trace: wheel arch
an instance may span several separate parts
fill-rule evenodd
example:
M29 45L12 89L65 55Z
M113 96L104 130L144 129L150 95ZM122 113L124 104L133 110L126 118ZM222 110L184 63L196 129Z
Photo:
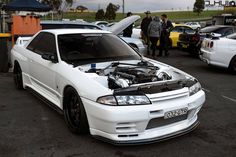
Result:
M19 66L19 67L21 70L22 72L22 67L18 60L13 60L15 61L11 63L13 63L12 68L13 68L13 72L17 72L15 70L16 68L14 67L18 66Z
M233 61L234 60L236 60L236 53L231 59L229 63L228 68L230 68Z
M65 102L64 104L65 100L65 92L70 88L72 88L78 93L76 89L71 85L66 85L63 90L63 94L62 97L63 95L62 105L63 111L65 107Z
M14 60L13 64L15 65L11 65L14 67L13 68L17 65L17 66L21 67L20 64L17 60Z

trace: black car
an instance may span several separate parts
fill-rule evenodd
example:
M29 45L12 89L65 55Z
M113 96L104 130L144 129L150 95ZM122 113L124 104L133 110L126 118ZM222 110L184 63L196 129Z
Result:
M204 38L219 37L223 37L231 34L236 32L236 27L234 26L218 25L214 25L216 26L212 26L206 27L200 30L198 30L194 33L186 33L180 34L178 43L177 44L178 48L179 48L188 52L191 54L198 55L201 47L201 44Z

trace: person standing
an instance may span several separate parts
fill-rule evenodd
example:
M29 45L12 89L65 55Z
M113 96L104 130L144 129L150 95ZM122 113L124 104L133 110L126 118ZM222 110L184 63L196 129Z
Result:
M151 12L149 11L147 11L146 13L145 11L146 17L142 20L141 25L141 27L142 39L147 42L145 43L148 45L147 52L149 56L149 43L150 43L148 35L148 30L149 24L150 24L152 20L151 16Z
M123 36L126 37L131 37L133 32L133 24L132 24L126 28L123 32ZM127 13L127 17L129 17L133 15L131 14L133 13L129 12Z
M162 22L162 30L160 40L160 51L159 56L162 56L163 49L165 52L165 56L169 56L168 49L169 51L170 42L169 35L170 37L170 32L173 27L172 23L169 19L168 21L168 18L166 14L164 14L161 16Z
M148 30L148 37L150 38L151 44L152 55L153 57L155 56L155 52L157 47L157 43L159 39L161 34L161 29L162 31L161 26L162 28L161 22L159 17L155 16L149 25Z

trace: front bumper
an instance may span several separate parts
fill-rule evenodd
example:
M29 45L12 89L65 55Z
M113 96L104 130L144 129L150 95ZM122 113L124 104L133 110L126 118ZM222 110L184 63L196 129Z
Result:
M152 103L151 105L133 106L105 106L84 98L82 98L86 111L89 123L90 129L90 133L97 138L102 139L108 142L115 144L122 144L126 145L131 144L137 144L150 143L175 137L189 132L196 128L198 124L198 119L197 114L205 101L205 94L202 90L192 96L188 96L188 93L182 89L178 94L174 94L174 92L167 92L170 94L164 93L160 93L158 98L157 95L149 95L150 100L151 98ZM164 114L169 111L188 107L188 114L186 119L168 124L164 125L151 128L148 129L149 122L154 119L158 120L163 121Z
M101 140L108 143L115 145L120 145L124 146L129 145L135 145L150 144L163 141L178 137L186 134L190 132L191 132L197 128L200 123L201 122L197 121L189 127L183 130L178 131L171 134L165 135L159 137L148 139L139 140L125 141L115 141L99 136L96 135L94 136L93 137L99 140Z

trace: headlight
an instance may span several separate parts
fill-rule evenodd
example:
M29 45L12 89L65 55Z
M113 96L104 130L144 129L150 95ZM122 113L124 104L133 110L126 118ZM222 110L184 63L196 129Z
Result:
M101 97L97 99L97 102L103 104L115 106L116 105L124 106L127 105L144 105L151 104L151 101L144 95L131 95L133 96L129 95L131 96L107 96Z
M197 83L190 87L189 88L190 96L194 95L196 93L202 89L201 86L201 85L198 81Z

